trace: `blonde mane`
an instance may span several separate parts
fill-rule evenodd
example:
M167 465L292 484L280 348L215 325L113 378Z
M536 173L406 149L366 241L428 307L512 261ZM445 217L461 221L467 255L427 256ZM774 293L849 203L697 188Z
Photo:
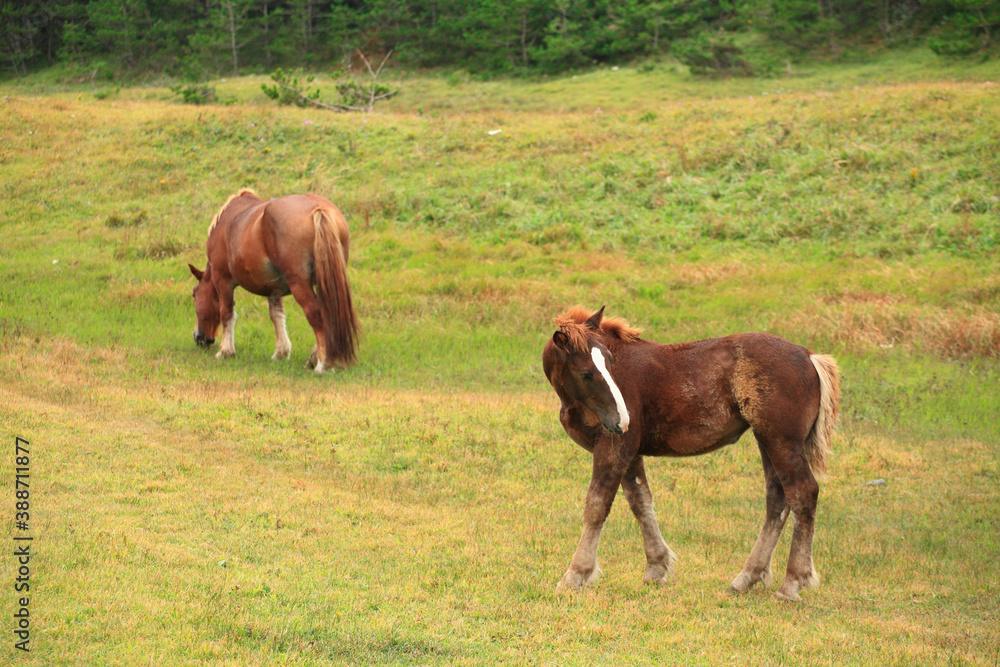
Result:
M209 235L213 231L217 224L221 215L233 200L248 194L258 198L259 200L259 197L255 191L249 188L243 188L237 193L230 196L215 215L212 220L208 228Z
M579 306L575 306L566 312L554 318L554 323L568 338L572 346L579 351L585 351L590 347L589 338L596 333L587 326L586 322L594 314ZM639 338L641 330L630 326L624 319L616 317L602 319L599 328L600 333L627 343L631 342Z

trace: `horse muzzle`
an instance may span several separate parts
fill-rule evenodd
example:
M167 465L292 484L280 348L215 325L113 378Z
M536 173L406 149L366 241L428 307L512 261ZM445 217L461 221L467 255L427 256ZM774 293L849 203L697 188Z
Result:
M602 426L604 426L605 430L612 434L621 435L625 433L628 429L628 422L622 423L620 420L610 424L602 420Z
M208 347L214 344L215 340L212 338L208 338L204 336L201 332L196 331L193 335L194 340L197 345L201 347Z

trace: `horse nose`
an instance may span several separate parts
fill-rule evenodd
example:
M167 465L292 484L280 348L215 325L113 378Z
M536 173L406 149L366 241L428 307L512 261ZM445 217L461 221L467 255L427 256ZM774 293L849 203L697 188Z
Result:
M620 425L621 424L616 424L611 428L606 427L608 431L614 434L621 435L625 432L623 430Z

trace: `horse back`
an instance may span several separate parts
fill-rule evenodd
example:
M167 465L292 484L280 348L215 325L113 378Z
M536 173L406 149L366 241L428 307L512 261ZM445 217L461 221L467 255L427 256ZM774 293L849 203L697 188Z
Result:
M817 417L819 392L818 380L807 349L770 334L745 333L675 345L664 345L639 341L627 347L635 348L622 355L630 368L622 371L633 378L630 389L634 402L642 405L642 453L650 455L681 456L701 454L735 442L749 428L781 431L805 437Z
M289 294L289 284L297 282L312 284L315 278L314 246L316 235L316 224L314 216L318 210L325 211L330 218L342 247L346 262L349 240L346 221L341 213L331 202L317 195L290 195L269 201L258 201L234 210L227 221L225 234L228 248L226 263L236 283L253 293L268 296Z

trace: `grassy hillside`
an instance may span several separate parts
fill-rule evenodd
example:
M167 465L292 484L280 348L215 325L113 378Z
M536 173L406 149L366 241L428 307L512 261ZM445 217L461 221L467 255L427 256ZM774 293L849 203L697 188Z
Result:
M0 88L0 403L0 429L12 452L0 458L14 543L14 436L31 441L32 652L17 661L36 664L597 664L997 664L1000 659L997 576L1000 457L1000 259L1000 84L984 66L955 71L933 62L886 61L849 67L818 67L778 80L703 83L665 66L646 72L623 69L539 82L473 82L460 75L407 79L403 94L374 115L340 115L268 104L254 78L213 82L223 106L185 107L164 87L104 91L34 79ZM769 331L838 357L844 372L843 416L830 478L821 491L815 561L825 584L798 606L779 604L765 590L731 598L726 589L750 550L763 514L763 484L752 438L708 457L647 463L664 535L681 560L677 577L661 590L642 586L641 536L620 497L598 550L605 577L594 591L562 596L553 590L576 545L590 464L557 424L558 403L540 372L540 354L555 315L577 303L626 317L651 340L678 341L748 330ZM238 291L237 358L223 363L193 346L190 262L203 267L206 225L227 196L247 185L265 196L315 190L340 205L352 227L351 281L364 329L358 365L318 378L301 368L313 340L300 309L288 300L292 361L272 363L273 333L264 301ZM17 564L0 558L4 581L14 581ZM785 568L787 535L776 554L775 571Z

